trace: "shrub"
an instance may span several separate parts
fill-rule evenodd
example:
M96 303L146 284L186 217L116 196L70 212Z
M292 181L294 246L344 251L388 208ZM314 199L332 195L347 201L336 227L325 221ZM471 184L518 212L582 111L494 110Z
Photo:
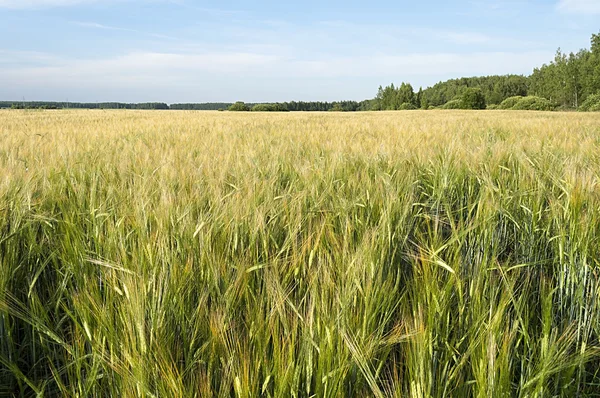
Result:
M500 109L506 110L511 109L524 97L520 96L514 96L506 99L500 103L499 108Z
M571 106L566 104L562 104L554 108L555 111L565 112L569 111L573 111L574 110Z
M489 104L486 109L489 110L495 110L500 109L499 106L500 105L493 104Z
M450 101L449 101L440 108L443 109L464 109L462 108L462 104L463 104L461 99L455 99Z
M244 102L239 101L229 107L229 111L247 111L251 110L249 108Z
M585 112L590 111L596 111L600 110L600 93L588 96L586 100L579 106L578 110L581 111Z
M251 111L258 112L266 112L273 111L273 107L269 104L257 104L252 107Z
M260 112L287 112L288 110L285 106L281 104L276 103L274 104L257 104L253 106L251 110L253 111Z
M403 103L399 108L399 110L414 110L418 109L414 104L410 103L406 102L408 103Z
M480 88L467 88L464 92L461 97L462 109L470 109L475 110L486 109L486 103L484 94Z
M512 109L517 110L547 111L552 111L557 107L547 99L535 96L528 96L522 98L514 105Z

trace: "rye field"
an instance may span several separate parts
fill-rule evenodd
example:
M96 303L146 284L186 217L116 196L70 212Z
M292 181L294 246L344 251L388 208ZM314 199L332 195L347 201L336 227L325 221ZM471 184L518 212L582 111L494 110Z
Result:
M250 113L158 111L0 111L0 397L592 397L600 394L600 114L499 111L429 111L365 113Z

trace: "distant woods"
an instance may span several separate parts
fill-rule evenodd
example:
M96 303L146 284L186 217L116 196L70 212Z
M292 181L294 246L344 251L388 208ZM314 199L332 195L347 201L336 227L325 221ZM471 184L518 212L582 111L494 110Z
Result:
M583 49L576 53L564 54L559 48L553 61L535 69L530 76L513 75L460 78L438 83L424 90L419 89L417 93L409 83L402 83L398 86L391 85L379 88L376 98L370 101L370 110L398 110L419 108L424 109L436 108L445 109L505 109L528 110L567 110L596 111L600 110L600 34L593 34L591 40L591 49Z
M92 103L62 102L24 101L0 101L0 108L25 109L109 109L127 109L150 110L167 110L171 107L165 103L122 103L114 102Z
M411 84L403 82L399 85L380 86L374 99L359 101L322 102L318 101L305 102L261 103L191 103L183 104L147 103L137 104L115 103L25 102L0 102L0 108L57 109L67 108L104 109L211 110L278 112L297 111L334 111L345 112L391 110L436 109L487 109L600 111L600 33L591 35L591 49L582 49L576 53L565 54L559 49L551 62L535 69L530 76L513 75L474 77L453 79L438 83L429 88L416 90Z

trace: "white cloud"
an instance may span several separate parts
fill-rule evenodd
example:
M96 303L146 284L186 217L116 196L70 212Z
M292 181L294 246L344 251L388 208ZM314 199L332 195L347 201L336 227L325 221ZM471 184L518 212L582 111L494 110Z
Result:
M220 53L190 54L136 52L122 56L103 59L63 59L60 63L54 62L39 66L22 66L15 68L0 68L0 85L19 82L24 85L43 86L80 85L91 88L95 87L112 86L121 88L130 87L136 87L142 84L159 85L163 82L178 81L182 83L186 81L192 82L197 74L209 75L229 75L233 77L244 76L276 64L278 60L276 56L247 53Z
M447 53L433 53L394 55L377 54L340 57L327 56L305 60L280 55L245 52L208 52L200 54L177 53L136 52L122 56L103 59L67 59L29 66L0 65L0 97L20 98L21 93L38 97L43 93L51 93L53 98L75 98L75 91L83 101L100 96L106 100L125 101L143 101L151 99L174 102L199 101L198 94L204 101L232 100L242 98L248 101L282 101L298 95L305 99L338 99L342 96L359 100L372 96L378 84L404 80L416 85L433 83L441 78L510 73L530 73L533 68L550 58L552 54L536 52L513 53L491 52L463 54ZM34 54L35 58L44 58L39 54Z
M61 61L61 59L54 55L42 52L30 51L22 51L4 50L0 49L0 68L3 65L24 65L28 66L35 65L46 65Z
M594 14L600 14L600 0L561 0L558 4L558 9L561 11L571 13Z
M548 60L551 54L544 52L526 52L522 53L508 52L482 52L461 54L455 53L417 53L397 55L382 55L351 57L344 57L310 61L292 62L288 68L301 76L324 76L333 78L342 77L389 76L391 71L399 80L417 76L428 76L433 77L443 75L470 76L516 73L530 73L534 67Z
M135 32L137 33L138 31L134 29L124 28L106 25L94 22L73 22L73 24L74 24L81 27L98 29L109 30L122 31Z

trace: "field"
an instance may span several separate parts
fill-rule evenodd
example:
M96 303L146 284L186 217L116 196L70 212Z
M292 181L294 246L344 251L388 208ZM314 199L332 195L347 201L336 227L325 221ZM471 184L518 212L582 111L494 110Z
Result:
M0 111L0 396L137 397L501 397L600 396L600 114L499 111L431 111L364 113L251 113L160 111Z

